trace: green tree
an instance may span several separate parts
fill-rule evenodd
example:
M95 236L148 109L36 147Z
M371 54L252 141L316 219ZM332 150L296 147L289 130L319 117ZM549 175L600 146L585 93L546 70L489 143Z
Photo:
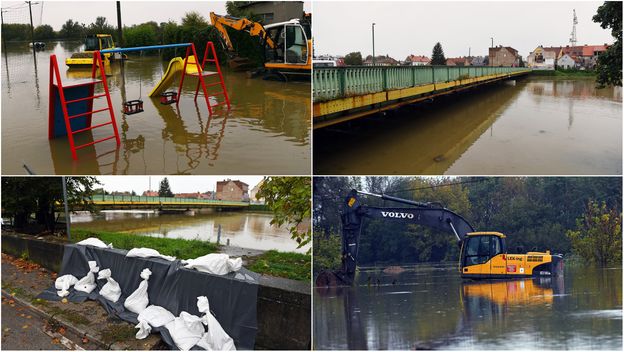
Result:
M125 27L123 36L124 36L127 48L128 47L144 46L157 45L160 41L158 34L158 26L155 27L155 22L151 22L138 25L134 25L130 27ZM149 51L145 54L151 54L155 55L158 53L155 51Z
M291 236L298 244L298 248L303 247L311 241L311 230L308 223L311 216L311 181L310 177L269 177L263 183L256 197L260 198L264 197L267 205L273 211L273 218L271 223L279 226L288 225Z
M601 87L609 85L618 86L622 86L622 1L605 1L603 5L598 8L597 13L593 18L594 22L600 23L601 27L605 29L610 27L612 36L615 38L615 42L604 52L599 55L597 61L597 84Z
M162 197L173 197L174 195L170 188L169 182L167 178L166 177L160 182L159 189L159 196Z
M40 25L34 29L34 36L35 40L39 40L54 39L56 35L55 31L53 29L50 25Z
M621 266L622 242L621 213L614 208L608 208L605 202L599 203L594 201L590 201L584 214L577 221L576 230L568 230L567 235L572 242L572 246L575 252L589 262L596 264L602 267L612 264Z
M85 27L81 23L75 22L71 19L68 19L62 26L61 30L59 32L59 37L65 39L71 39L82 38L85 32Z
M30 24L4 24L2 31L2 36L5 40L10 41L16 41L31 40Z
M431 65L446 65L446 59L441 45L438 41L433 48L432 54Z
M114 27L108 23L106 18L102 16L98 16L95 22L90 24L87 28L86 31L87 34L95 35L96 34L107 34L116 35L116 31ZM116 37L117 41L120 40Z
M352 66L361 66L363 63L361 52L351 52L344 57L344 61L345 65Z
M5 214L12 217L14 226L19 230L28 227L32 215L35 214L35 224L47 231L54 232L56 221L55 213L63 209L62 177L2 177L2 207ZM69 210L80 209L93 210L90 198L93 194L93 186L99 182L93 177L66 177ZM61 204L60 209L56 208Z

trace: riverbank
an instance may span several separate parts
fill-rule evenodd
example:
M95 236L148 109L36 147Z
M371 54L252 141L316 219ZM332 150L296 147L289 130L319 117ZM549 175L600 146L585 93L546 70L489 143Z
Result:
M566 70L558 69L556 70L533 70L530 75L532 77L543 77L568 78L591 79L595 79L597 74L593 71L571 70Z
M125 249L144 247L154 249L165 255L175 256L180 259L193 259L211 253L221 252L223 247L207 241L141 236L117 232L95 231L75 228L72 232L72 242L75 243L90 237L96 237L106 243L112 243L114 248ZM260 274L302 281L310 281L311 255L289 252L281 252L274 250L269 250L258 255L242 256L247 262L246 268Z

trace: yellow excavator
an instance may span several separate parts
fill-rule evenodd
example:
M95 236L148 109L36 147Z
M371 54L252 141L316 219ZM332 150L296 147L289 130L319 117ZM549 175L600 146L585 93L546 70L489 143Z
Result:
M101 50L115 48L115 44L111 35L109 34L97 34L95 35L87 35L84 43L85 47L84 51L72 54L73 55L64 62L71 68L91 68L93 61L93 52L97 50ZM111 54L111 53L102 54L102 59L105 65L109 64L111 59L112 60L126 57L122 54L118 53Z
M235 69L249 68L252 64L248 58L239 57L229 36L226 27L239 31L243 31L254 37L258 37L265 50L265 62L262 72L265 77L272 77L285 80L290 76L311 76L312 51L311 14L306 14L303 19L293 19L289 21L270 24L265 26L245 18L218 15L211 11L210 16L212 24L219 33L230 59L229 66Z
M508 254L506 250L505 235L499 232L476 232L466 219L450 210L431 203L417 202L383 194L381 195L361 191L353 190L345 197L341 214L342 226L342 266L340 270L321 272L316 280L317 286L351 285L355 277L363 218L384 219L390 221L400 221L429 227L452 234L456 237L460 250L459 270L461 278L472 279L502 279L532 277L555 277L563 275L563 256L559 254L552 254L548 251L544 252L529 252L525 254ZM376 197L389 201L410 205L412 207L374 207L362 205L359 194Z

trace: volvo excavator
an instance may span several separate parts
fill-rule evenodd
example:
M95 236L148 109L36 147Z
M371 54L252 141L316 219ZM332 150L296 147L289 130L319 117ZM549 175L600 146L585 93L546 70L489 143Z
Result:
M341 213L342 229L342 247L341 268L336 271L322 271L316 279L317 286L333 286L352 285L356 272L359 243L363 220L367 218L398 221L425 226L455 235L460 248L459 271L462 278L471 279L503 279L539 276L563 276L563 258L561 254L552 254L548 251L544 252L529 252L525 254L508 254L506 250L505 235L499 232L476 232L466 219L452 211L433 203L426 203L409 200L383 194L381 195L361 191L353 190L344 199ZM360 195L371 196L411 206L412 207L375 207L363 205Z
M211 11L210 16L212 24L219 33L226 51L230 57L229 66L235 69L251 68L252 64L248 58L239 57L229 36L226 27L239 31L243 31L254 37L258 37L265 50L265 60L264 67L261 73L266 77L273 77L285 80L292 76L302 76L307 77L311 76L312 50L311 15L306 14L303 19L293 19L289 21L271 24L265 26L245 18L218 15Z

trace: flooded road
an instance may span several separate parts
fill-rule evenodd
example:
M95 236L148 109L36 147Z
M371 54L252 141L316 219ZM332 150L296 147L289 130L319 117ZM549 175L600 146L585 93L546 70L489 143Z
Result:
M175 105L161 105L158 98L151 98L147 96L163 75L168 63L155 56L132 56L125 64L124 76L118 63L111 64L112 75L107 77L122 145L116 150L114 141L106 141L78 152L78 161L72 161L67 138L60 138L49 141L47 137L48 115L49 54L57 54L61 76L64 82L89 76L91 70L67 70L64 60L82 47L79 43L71 42L48 43L49 49L37 53L36 62L26 44L7 44L7 52L2 58L2 174L25 174L24 163L36 174L310 174L310 84L303 82L287 83L248 79L244 72L223 71L232 106L229 112L218 110L210 117L203 97L193 102L196 79L186 79L178 110ZM143 98L145 112L126 116L121 113L122 101L136 99ZM93 134L81 133L78 141L83 143L111 135L111 129L107 127L94 130ZM101 113L94 115L94 122L100 116L108 118ZM178 49L178 56L185 54Z
M359 272L358 286L329 289L314 288L314 349L375 349L406 350L410 349L479 350L497 349L546 350L579 349L622 350L622 267L599 269L567 266L563 278L551 280L550 278L485 282L461 281L455 266L437 266L421 265L415 269L394 276L372 271ZM369 275L382 281L379 286L366 284Z
M518 80L498 83L462 94L445 97L432 102L408 107L382 115L375 115L350 124L314 131L314 170L316 174L376 174L381 175L402 174L497 175L580 174L622 174L622 87L597 89L592 79L568 80L532 77Z
M204 241L217 242L218 232L218 225L222 226L220 243L225 245L228 239L231 246L263 250L276 249L280 251L297 252L305 253L309 247L297 249L297 243L291 237L286 227L276 227L270 224L272 217L272 213L230 212L213 212L205 211L195 211L195 215L173 214L166 214L160 215L151 211L104 211L93 215L86 212L81 212L72 215L71 221L74 228L82 229L128 233L138 235L169 238L198 239Z

